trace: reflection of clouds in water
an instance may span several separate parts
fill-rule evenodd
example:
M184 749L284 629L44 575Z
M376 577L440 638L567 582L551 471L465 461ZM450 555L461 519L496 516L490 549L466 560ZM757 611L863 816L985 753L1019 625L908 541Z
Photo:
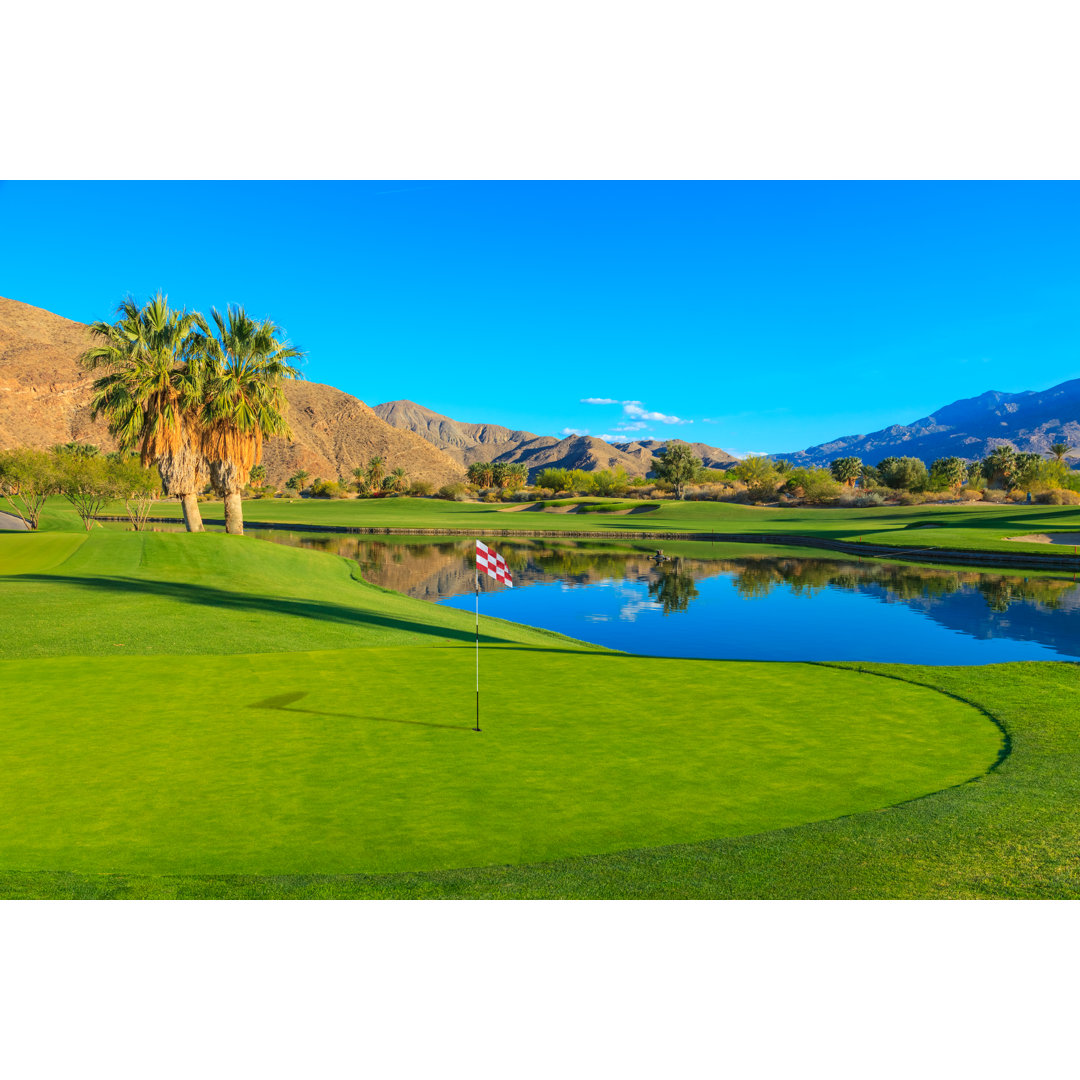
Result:
M649 611L656 611L660 609L661 605L653 600L634 600L625 604L620 608L618 616L621 621L635 622L639 613Z
M586 621L593 622L608 622L611 616L596 614L586 614L584 617Z

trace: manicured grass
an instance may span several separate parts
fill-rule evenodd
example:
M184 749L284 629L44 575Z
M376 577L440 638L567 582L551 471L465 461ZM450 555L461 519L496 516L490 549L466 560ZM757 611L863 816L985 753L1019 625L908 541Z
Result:
M471 616L359 583L345 559L220 535L134 534L96 530L90 535L0 536L0 605L11 631L0 639L1 700L0 895L32 897L861 897L1080 896L1080 725L1075 710L1080 668L1070 664L1017 664L960 669L867 665L740 664L656 659L605 653L541 631L485 619L486 731L471 733ZM987 712L1009 731L1012 751L988 773L1001 739Z
M248 520L301 525L330 525L416 529L466 529L482 535L486 530L555 531L667 532L671 531L795 535L915 548L936 547L967 551L1071 555L1067 547L1009 541L1005 537L1036 533L1077 531L1080 543L1080 507L968 504L852 509L810 508L760 508L729 503L664 501L655 509L624 516L609 514L534 514L486 504L456 503L433 499L396 498L371 500L261 500L244 503ZM207 518L224 518L220 503L205 503L202 511ZM179 518L179 506L164 502L155 514Z
M472 650L405 648L292 654L285 666L277 656L76 658L1 663L7 721L0 732L0 757L7 762L0 792L0 858L4 869L203 874L386 872L519 863L765 831L885 806L967 781L996 762L1003 735L980 711L931 690L821 666L723 663L500 647L484 652L484 732L472 732Z
M228 654L397 645L429 646L472 643L475 631L471 614L400 595L359 581L356 565L336 556L220 534L143 533L97 530L90 534L0 534L0 607L11 630L0 638L1 658L72 655L95 656L124 654ZM576 647L570 640L546 631L484 617L482 627L484 641ZM35 560L32 547L40 540L44 553ZM70 549L67 559L56 561L65 546Z

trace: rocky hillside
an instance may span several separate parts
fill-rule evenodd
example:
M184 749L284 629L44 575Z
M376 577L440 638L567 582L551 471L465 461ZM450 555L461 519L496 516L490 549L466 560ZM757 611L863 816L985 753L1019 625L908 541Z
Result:
M520 462L527 465L531 478L548 467L589 470L624 468L629 476L644 476L652 469L654 455L666 445L661 441L651 440L621 444L610 444L592 436L571 436L559 439L491 424L473 424L457 421L410 401L402 400L375 405L374 412L392 426L416 433L447 454L467 465L475 461ZM722 450L699 443L691 444L695 454L710 468L723 468L736 462L736 458Z
M0 298L0 448L21 444L43 447L74 440L94 443L106 449L115 449L102 421L90 424L88 405L93 377L78 366L75 359L90 341L87 326L17 301ZM463 477L463 466L416 434L389 426L361 401L331 386L298 381L285 384L293 442L273 438L266 447L264 456L269 482L278 486L300 468L314 477L330 479L346 474L375 454L384 457L388 471L404 466L411 480L426 480L437 487Z
M909 456L921 458L928 463L939 457L955 455L970 460L983 458L996 446L1007 441L1020 451L1045 453L1054 442L1063 441L1080 448L1080 379L1068 381L1046 390L1009 393L990 391L973 398L958 400L909 425L894 425L869 434L847 436L797 452L776 455L800 464L824 465L840 457L854 455L873 465L886 456Z

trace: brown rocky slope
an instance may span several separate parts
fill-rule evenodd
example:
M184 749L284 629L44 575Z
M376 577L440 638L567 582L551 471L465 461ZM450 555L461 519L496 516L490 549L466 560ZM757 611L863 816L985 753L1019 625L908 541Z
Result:
M109 450L116 448L102 420L91 424L88 405L94 376L81 369L75 359L91 342L87 326L21 302L0 298L0 449L23 444L42 448L70 441L90 442ZM269 482L280 487L289 476L302 468L313 478L336 479L376 455L383 456L387 472L401 465L411 480L428 481L437 487L464 477L461 465L413 432L399 430L385 423L365 403L331 386L299 381L285 384L294 441L271 439L263 453Z

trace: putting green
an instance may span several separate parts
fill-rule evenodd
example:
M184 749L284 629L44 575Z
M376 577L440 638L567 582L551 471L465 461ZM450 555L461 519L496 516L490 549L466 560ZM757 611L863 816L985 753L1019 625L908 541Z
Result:
M969 780L994 764L1003 736L981 711L933 690L844 668L664 659L511 646L489 646L482 655L483 733L473 733L473 651L467 647L376 648L271 655L66 657L0 661L4 698L0 738L0 870L262 874L381 872L519 863L756 833L883 807Z

